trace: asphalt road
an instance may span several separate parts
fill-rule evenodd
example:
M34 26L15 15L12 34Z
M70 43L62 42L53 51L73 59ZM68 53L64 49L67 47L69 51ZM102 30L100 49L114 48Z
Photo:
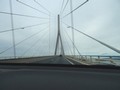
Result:
M81 64L77 62L67 58L63 56L46 56L42 57L38 57L26 58L10 59L6 60L1 60L0 63L36 63L39 64L37 63L42 64L66 64L75 65L79 65Z
M42 60L35 62L34 63L47 64L71 64L73 63L61 56L53 56L53 57Z

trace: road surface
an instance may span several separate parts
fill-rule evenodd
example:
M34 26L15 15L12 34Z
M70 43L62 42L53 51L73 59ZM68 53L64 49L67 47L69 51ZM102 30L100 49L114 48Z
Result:
M77 63L77 65L81 63L79 63L74 61L67 58L63 56L47 56L43 57L38 57L24 58L12 59L4 60L0 60L0 63L33 63L46 64L67 64L76 65Z

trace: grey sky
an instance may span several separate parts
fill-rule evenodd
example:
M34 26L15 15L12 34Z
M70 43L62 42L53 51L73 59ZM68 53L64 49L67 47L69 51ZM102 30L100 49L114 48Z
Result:
M83 32L92 36L97 39L102 41L120 50L120 17L120 0L88 0L90 1L74 12L74 27ZM46 15L28 7L20 3L15 0L12 0L13 8L13 13L21 14L40 17L46 18L48 19L39 19L20 16L14 16L14 28L16 28L33 25L42 23L46 23L45 24L38 26L22 29L15 31L15 38L16 44L35 33L39 32L41 30L40 34L38 34L32 38L29 39L22 43L16 47L17 52L17 56L24 56L45 55L49 55L49 17L49 13L42 8L32 0L19 0L39 10L48 14L48 15ZM106 54L113 55L120 55L115 52L98 43L75 31L75 43L77 47L82 54L98 54L102 55ZM36 0L51 12L52 12L50 20L50 53L53 54L54 52L56 39L57 31L57 16L60 12L63 0ZM4 33L0 33L0 52L12 46L12 33L10 32L6 32ZM64 31L65 30L67 31L70 36L71 36L71 29L66 27L62 22L61 24L61 30L63 38L64 46L66 52L68 55L71 49L72 51L72 44L66 35ZM0 13L0 31L7 30L11 29L11 21L10 16L11 15L7 14ZM9 0L1 0L0 3L0 12L10 12ZM11 47L11 49L4 53L0 55L0 57L9 56L13 56L13 50ZM83 2L86 0L73 0L73 9L75 8ZM61 16L61 18L65 15L70 12L70 5L69 2L66 8ZM62 19L63 22L69 24L67 25L71 25L70 18L70 14L69 16ZM28 49L38 40L40 41L34 45L34 47L29 50ZM70 46L69 48L67 43L69 42ZM47 29L43 31L42 31L45 27ZM65 38L65 36L67 38L67 42ZM65 0L66 3L67 0Z

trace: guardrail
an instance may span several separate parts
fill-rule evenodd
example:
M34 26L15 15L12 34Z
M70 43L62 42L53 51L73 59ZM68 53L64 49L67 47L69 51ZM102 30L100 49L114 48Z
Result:
M84 63L92 65L97 64L105 64L116 65L120 65L120 56L109 56L95 55L85 55L79 56L80 55L71 56L73 55L68 55L68 56L77 60L78 61L83 62L81 63L85 62Z
M49 56L33 56L35 57L31 56L33 57L27 56L23 57L19 56L15 58L13 56L1 57L0 56L0 60L5 60L18 59L25 59L34 58L47 57L51 57L53 55Z

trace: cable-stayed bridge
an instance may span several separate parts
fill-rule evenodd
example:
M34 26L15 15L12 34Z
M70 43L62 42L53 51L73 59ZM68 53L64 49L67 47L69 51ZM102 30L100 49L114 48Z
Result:
M73 13L83 6L88 3L89 0L84 1L84 2L75 8L73 10L72 4L72 0L67 0L66 4L63 0L62 5L60 12L60 15L57 16L56 24L57 28L55 29L57 33L57 34L54 38L50 39L50 23L53 21L50 21L53 14L45 7L39 2L37 0L33 0L35 4L39 6L44 9L47 13L34 7L31 5L22 1L23 0L15 0L15 3L19 4L20 6L24 6L31 9L43 14L43 15L39 16L28 15L24 14L14 13L13 3L14 1L13 0L9 0L9 6L10 12L0 11L0 14L5 15L9 15L10 17L11 29L1 30L0 33L1 35L6 33L11 33L12 37L11 39L12 46L8 47L4 49L4 48L0 50L0 57L1 55L0 63L31 63L50 64L67 64L78 65L82 64L89 65L98 64L102 64L105 62L109 64L116 65L116 64L114 61L115 58L119 58L120 56L112 56L106 55L108 56L98 55L82 55L75 43L75 36L74 31L83 35L108 48L120 54L120 50L97 39L79 30L74 27L74 15ZM41 20L45 20L47 22L24 26L19 27L15 27L16 24L15 19L17 17L32 18ZM28 36L24 39L20 41L16 41L17 39L15 38L20 37L18 33L16 36L16 32L19 31L20 34L22 31L30 29L35 30L34 28L38 27L39 26L45 26L43 25L48 26L44 28L37 31L39 32L34 33L29 36L25 35ZM22 53L21 57L18 53L20 49L18 50L17 51L17 47L27 41L35 41L34 43L28 42L25 46L29 47ZM67 31L63 31L62 29L63 29L61 24L64 24L66 27L71 29L72 31L72 37L69 35ZM67 17L70 16L70 19L71 25L69 25L63 22L62 19ZM66 8L68 4L69 2L70 4L70 9L71 11L66 14L62 16L62 15ZM65 40L67 44L67 42L69 41L68 40L64 38L68 38L72 46L72 48L69 44L69 42L67 45L67 47L65 47L64 42ZM48 43L42 46L39 46L45 42L41 40L46 40L45 37L48 37L47 41L44 41ZM39 52L41 54L37 55L34 55L33 47L34 47L34 50ZM8 53L6 52L10 52L7 55L9 56L10 53L10 57L4 57L4 53ZM39 38L36 39L38 40L34 40L37 38L32 38L39 34ZM33 53L33 55L28 55L28 56L25 54L30 52ZM66 49L64 48L69 48L69 52L66 52ZM43 52L47 52L47 55L43 53L43 56L41 53ZM53 41L56 43L51 44L51 41ZM44 17L45 14L47 17L48 15L48 18ZM64 33L67 36L63 36ZM53 33L51 36L54 35ZM51 53L52 50L52 55Z

